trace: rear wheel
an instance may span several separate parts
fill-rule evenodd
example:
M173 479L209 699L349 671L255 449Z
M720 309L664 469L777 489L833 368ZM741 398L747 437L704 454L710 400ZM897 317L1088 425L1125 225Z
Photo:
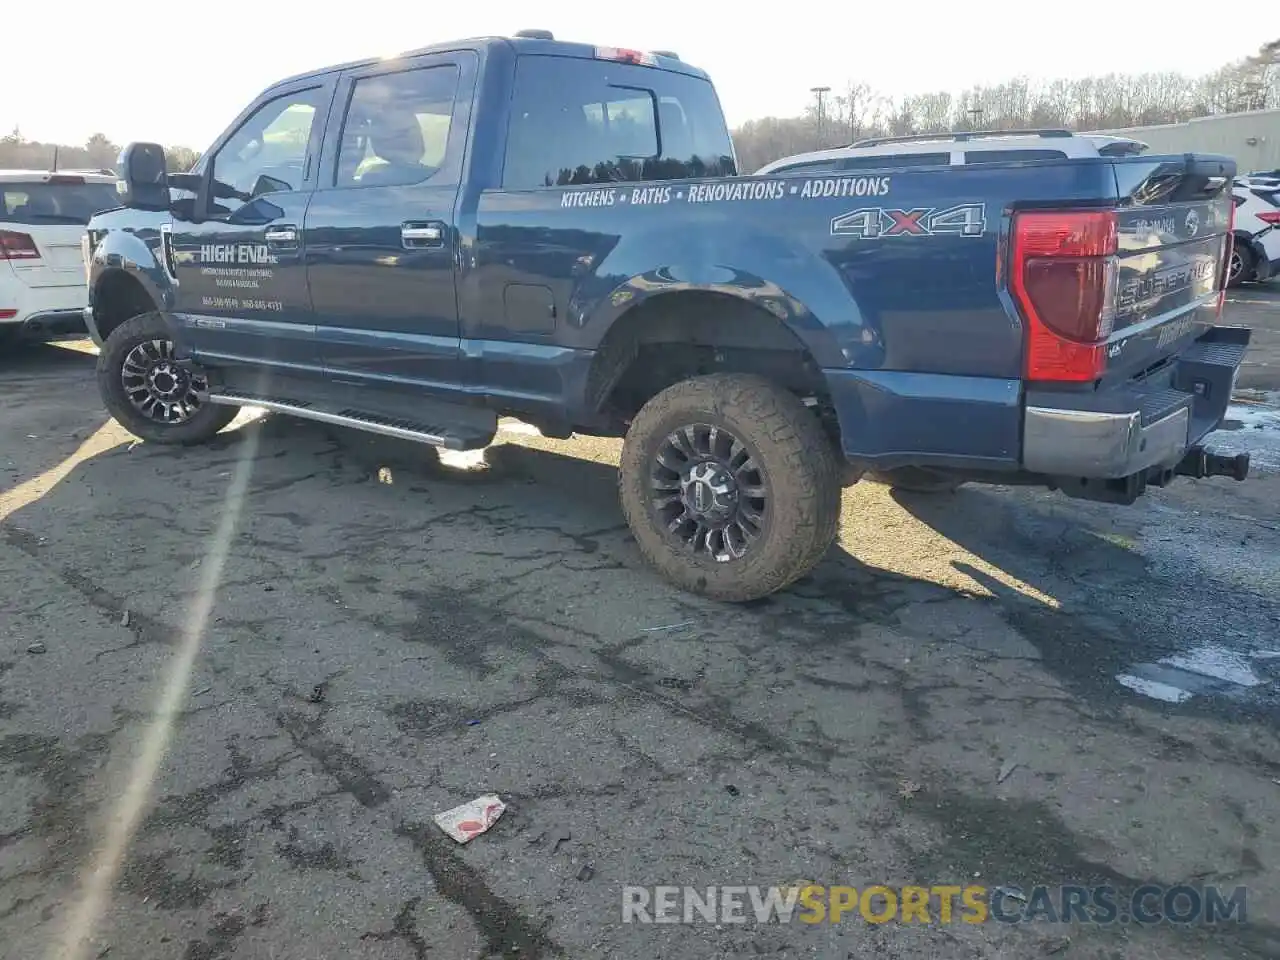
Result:
M146 441L164 444L197 444L209 440L233 420L239 408L209 404L207 399L208 383L206 374L199 368L176 363L170 332L162 317L156 313L147 313L133 318L120 325L107 338L98 356L97 374L100 393L110 414L132 434Z
M741 602L769 595L808 573L824 556L837 535L843 481L835 452L816 417L794 395L766 379L752 375L717 374L688 380L666 389L646 403L631 425L622 450L619 479L622 508L643 555L665 578L685 590L719 600Z
M1228 287L1236 287L1253 279L1256 269L1256 265L1251 251L1240 246L1238 242L1233 245L1228 270Z
M897 490L903 490L911 492L936 494L953 492L963 485L963 481L957 480L944 474L920 467L903 467L882 471L876 471L868 474L868 478Z

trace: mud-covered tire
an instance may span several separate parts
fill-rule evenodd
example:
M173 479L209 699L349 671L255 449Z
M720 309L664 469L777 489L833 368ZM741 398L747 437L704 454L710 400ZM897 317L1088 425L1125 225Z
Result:
M156 312L134 317L117 327L106 339L99 353L97 364L97 377L100 394L108 411L128 432L145 441L159 444L192 445L207 442L230 423L238 413L238 407L201 403L188 418L180 422L165 422L148 417L129 400L123 377L123 366L131 351L140 344L150 341L171 342L171 334L163 318Z
M921 467L901 467L883 471L874 471L867 474L867 479L889 486L891 489L923 494L942 494L953 493L963 485L963 481Z
M718 374L687 380L666 389L646 403L628 429L621 456L619 482L622 511L644 557L663 577L682 589L719 601L740 602L761 598L783 588L810 572L828 551L838 532L843 480L837 455L816 416L794 395L761 376L733 374ZM759 531L741 556L722 563L681 543L661 521L654 501L651 474L660 449L674 431L692 424L703 424L726 430L750 451L768 494Z

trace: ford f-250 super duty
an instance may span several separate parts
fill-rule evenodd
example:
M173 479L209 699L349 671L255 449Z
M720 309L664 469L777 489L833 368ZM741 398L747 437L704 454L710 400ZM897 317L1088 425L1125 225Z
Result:
M120 208L98 214L87 227L88 327L101 348L97 375L107 408L130 431L149 442L188 444L212 438L244 405L458 449L491 444L500 415L514 416L557 438L577 433L624 437L620 470L621 507L645 558L681 588L728 601L761 597L805 575L834 542L843 487L867 472L896 486L939 491L967 481L1041 484L1074 496L1124 503L1179 474L1245 476L1249 462L1211 455L1200 443L1222 421L1250 330L1218 325L1231 232L1233 161L1192 155L1077 158L933 168L903 167L739 178L725 122L709 78L674 56L572 44L530 31L334 67L277 83L249 105L188 174L166 175L160 146L134 143L121 154Z

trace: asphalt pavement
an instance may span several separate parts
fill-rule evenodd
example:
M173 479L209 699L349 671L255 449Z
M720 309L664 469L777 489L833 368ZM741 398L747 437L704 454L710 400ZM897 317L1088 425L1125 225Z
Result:
M840 542L814 575L780 595L738 608L702 601L671 590L645 567L624 527L615 492L616 442L547 440L512 422L484 455L458 456L281 417L248 418L207 448L169 449L136 444L102 413L86 345L32 347L0 360L0 958L84 957L135 960L347 960L792 957L851 958L1256 958L1280 956L1280 459L1244 482L1183 480L1129 508L1083 503L1039 491L972 486L944 498L897 496L872 483L847 490ZM870 923L855 913L834 923L623 923L624 887L801 884L857 886L1213 885L1248 889L1246 922L1202 923ZM1234 294L1228 319L1263 327L1229 437L1238 444L1273 436L1268 391L1280 389L1280 298L1271 290ZM509 805L492 829L462 847L433 824L434 814L487 793ZM77 933L87 938L81 954L58 952Z

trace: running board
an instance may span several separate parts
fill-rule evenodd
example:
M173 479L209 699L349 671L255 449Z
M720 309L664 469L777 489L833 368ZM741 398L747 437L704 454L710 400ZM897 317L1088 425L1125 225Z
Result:
M482 449L492 444L496 431L496 416L493 430L487 433L474 429L462 429L423 424L401 417L391 417L368 411L350 409L334 410L304 401L266 399L235 391L210 392L207 400L214 404L257 407L272 412L458 451Z

